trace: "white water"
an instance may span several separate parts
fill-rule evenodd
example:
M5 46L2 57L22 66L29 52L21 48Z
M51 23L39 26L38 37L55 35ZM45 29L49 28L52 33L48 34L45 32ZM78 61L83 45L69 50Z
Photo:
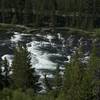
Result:
M34 67L37 71L38 73L38 70L43 69L41 70L45 69L46 71L46 69L51 70L55 70L57 65L58 64L56 64L49 60L49 57L51 54L46 53L40 50L39 51L39 46L41 46L41 43L34 40L34 37L32 41L32 42L26 44L29 52L31 53L31 59L32 67ZM16 44L20 41L22 41L22 37L25 36L31 35L29 34L21 34L17 32L14 32L14 34L11 38L10 40L11 42ZM6 58L11 66L13 58L13 56L9 54L6 54L2 56L3 61L5 58ZM46 38L50 41L54 38L50 35L46 35L48 36L43 36ZM51 43L48 42L42 42L43 45L47 45ZM44 76L41 74L44 74L39 71L39 74L42 76L40 77ZM49 74L48 77L50 76L51 77Z
M6 54L1 57L3 61L4 59L5 61L5 57L6 58L10 66L11 66L13 58L13 55Z
M14 35L12 36L10 40L12 41L10 42L18 43L16 42L21 41L22 37L18 32L14 32Z
M40 45L40 43L36 41L33 40L33 42L29 43L30 45L28 48L28 50L31 54L32 59L31 62L32 62L32 66L36 68L37 69L48 69L51 70L49 69L53 70L56 69L57 64L54 63L49 60L49 58L50 54L42 52L43 51L37 50L40 48L38 48ZM27 43L27 45L28 45L28 44ZM35 63L36 62L38 63Z

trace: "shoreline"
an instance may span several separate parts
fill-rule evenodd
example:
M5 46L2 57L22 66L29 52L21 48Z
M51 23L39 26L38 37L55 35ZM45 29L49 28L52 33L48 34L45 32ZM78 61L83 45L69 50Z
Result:
M91 31L81 29L77 28L67 27L36 27L38 28L34 27L29 27L24 25L12 24L0 23L0 32L1 30L10 31L16 31L28 33L39 31L43 32L46 31L50 31L61 30L70 31L69 35L70 34L76 32L79 34L87 35L95 37L96 35L96 37L100 36L100 31L97 31L100 30L99 28L96 30L94 29Z

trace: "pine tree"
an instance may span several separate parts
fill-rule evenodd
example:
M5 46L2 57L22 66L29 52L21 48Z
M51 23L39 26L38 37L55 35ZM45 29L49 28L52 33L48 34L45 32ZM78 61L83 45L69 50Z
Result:
M60 88L62 84L62 77L60 73L61 72L59 64L56 69L55 78L56 81L55 82L57 88Z
M3 62L4 72L3 70L4 76L4 80L5 86L6 88L10 86L11 79L10 76L10 72L11 70L8 62L6 58L1 62Z
M14 14L11 21L11 24L16 24L17 22L16 14Z
M97 85L98 81L98 79L96 75L97 74L100 62L100 58L97 57L96 52L98 51L94 45L92 52L90 56L90 59L88 63L85 67L84 70L84 72L81 84L81 96L82 100L100 100L98 99L97 98L97 93L98 95L97 90L100 88L98 86L100 85Z
M24 9L24 14L23 18L24 18L23 24L27 25L28 24L29 24L30 19L28 19L30 15L30 14L34 13L31 11L33 10L32 7L32 0L25 0Z
M13 72L12 77L14 82L14 86L17 88L21 88L25 90L29 88L30 88L34 89L35 93L37 89L37 84L36 84L38 80L38 78L35 74L35 70L36 69L32 68L30 60L31 60L30 57L29 51L28 53L26 46L25 48L21 46L20 46L15 49L15 53L13 62L12 67Z
M51 84L50 84L46 74L44 76L44 81L46 88L48 92L52 90L52 88Z
M82 100L81 97L81 81L83 77L83 73L82 69L83 71L83 66L81 62L80 61L80 54L79 56L78 52L76 52L71 61L70 64L69 63L66 67L64 79L64 83L63 90L65 95L66 93L66 98L65 96L66 100Z
M4 85L4 78L2 74L2 63L0 61L0 90L3 89Z
M60 74L61 70L60 71L60 66L58 65L56 69L54 80L54 85L55 83L54 87L55 85L55 96L57 97L61 91L62 87L62 75Z
M1 0L1 10L2 22L3 24L5 21L5 0Z

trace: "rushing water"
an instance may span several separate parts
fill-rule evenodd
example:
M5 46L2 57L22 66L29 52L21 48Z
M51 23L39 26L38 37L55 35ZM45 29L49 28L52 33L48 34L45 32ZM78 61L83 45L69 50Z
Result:
M91 38L83 37L84 36L67 35L66 36L59 32L54 33L54 34L50 32L46 32L42 33L41 32L30 34L21 33L17 32L13 32L12 36L6 37L6 35L4 39L1 38L0 41L0 59L4 59L6 57L10 64L11 65L13 58L13 49L17 44L19 41L22 44L27 46L28 50L31 54L31 59L32 67L34 67L35 68L37 73L41 76L40 79L42 79L44 78L44 74L47 74L48 79L49 78L53 78L53 74L57 66L60 66L61 72L63 72L65 64L70 62L71 55L73 54L79 45L83 44L84 48L84 56L86 60L89 59L89 52L91 48L92 40ZM98 42L99 44L100 46L100 42Z
M13 32L9 37L5 35L4 38L0 38L0 60L5 58L6 57L9 62L10 66L11 64L14 56L13 54L13 50L16 46L19 41L22 45L26 45L29 52L30 52L31 56L31 60L32 68L33 66L36 70L36 71L40 76L40 82L42 83L42 87L45 89L43 86L42 80L44 79L44 74L47 74L47 76L49 79L54 77L54 72L57 66L60 66L61 72L61 74L63 74L64 66L65 64L70 62L71 56L75 51L79 45L83 44L84 50L84 56L85 60L83 61L87 61L89 59L89 55L91 48L92 41L93 39L81 36L69 35L64 35L60 32L50 33L52 32L38 32L30 34L21 33L17 32ZM98 46L100 46L100 39L98 43Z

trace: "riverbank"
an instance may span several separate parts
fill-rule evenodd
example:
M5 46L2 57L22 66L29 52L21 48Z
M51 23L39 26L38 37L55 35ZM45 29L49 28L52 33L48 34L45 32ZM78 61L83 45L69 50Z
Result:
M0 30L1 32L0 33L5 31L6 32L10 31L8 32L12 31L10 32L15 31L26 33L32 33L38 31L43 32L48 31L52 31L53 32L57 30L64 30L65 31L64 35L65 33L66 35L66 31L70 31L68 32L67 33L69 35L73 34L76 35L74 34L83 35L96 37L100 37L100 28L95 29L91 30L85 30L77 28L67 27L30 27L23 25L9 24L4 23L0 23Z

